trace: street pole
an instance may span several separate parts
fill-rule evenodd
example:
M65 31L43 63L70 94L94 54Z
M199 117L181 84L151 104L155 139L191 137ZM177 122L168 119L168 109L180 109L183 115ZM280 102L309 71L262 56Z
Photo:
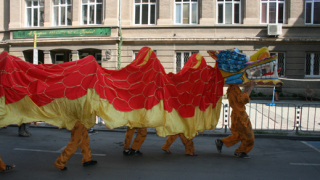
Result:
M37 41L37 37L35 32L34 34L34 42L33 57L33 64L39 65L38 64L38 56Z

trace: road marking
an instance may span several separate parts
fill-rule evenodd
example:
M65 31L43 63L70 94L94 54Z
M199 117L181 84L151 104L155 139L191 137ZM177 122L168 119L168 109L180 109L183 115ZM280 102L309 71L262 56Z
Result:
M306 163L290 163L290 165L296 165L309 166L320 166L320 164Z
M57 151L61 153L66 147L67 146L62 147L61 149L57 150Z
M14 148L14 150L26 151L39 152L55 153L59 153L59 154L61 153L60 149L56 151L41 150L35 149L30 149L18 148ZM106 154L90 154L93 156L106 156ZM73 154L78 154L82 155L82 153L75 153Z
M319 152L320 154L320 150L319 149L304 141L301 141L301 142L315 150Z
M14 150L26 151L39 152L55 153L59 153L59 154L67 147L65 146L56 151L41 150L35 149L30 149L18 148L14 148ZM106 156L106 154L90 154L93 156ZM90 136L94 134L96 134L99 132L95 132L93 133L89 133L89 137ZM78 154L82 155L82 153L78 153L76 152L73 154Z

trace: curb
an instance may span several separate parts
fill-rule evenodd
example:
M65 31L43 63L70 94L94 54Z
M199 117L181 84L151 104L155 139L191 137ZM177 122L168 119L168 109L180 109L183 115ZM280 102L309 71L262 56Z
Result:
M262 138L281 139L295 140L312 141L320 141L320 136L308 136L290 135L282 135L264 134L255 134L255 138ZM198 137L199 136L214 137L226 137L232 134L230 133L199 133ZM99 131L118 132L125 133L126 131L126 129L95 129L95 131ZM30 125L30 128L42 128L55 129L59 129L58 127L52 126L42 126ZM156 132L154 131L148 131L147 134L156 134ZM18 127L18 125L9 125L9 127ZM63 129L67 129L65 128L60 128Z

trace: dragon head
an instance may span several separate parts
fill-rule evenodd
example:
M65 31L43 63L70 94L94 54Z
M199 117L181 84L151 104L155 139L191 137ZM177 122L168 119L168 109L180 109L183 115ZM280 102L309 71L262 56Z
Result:
M237 48L225 50L217 51L207 50L208 54L214 59L216 60L219 69L225 81L225 84L237 84L246 86L253 80L257 82L257 86L263 87L267 87L280 86L283 84L278 78L278 73L280 69L276 69L276 61L277 55L271 56L267 47L263 47L251 56L239 52Z

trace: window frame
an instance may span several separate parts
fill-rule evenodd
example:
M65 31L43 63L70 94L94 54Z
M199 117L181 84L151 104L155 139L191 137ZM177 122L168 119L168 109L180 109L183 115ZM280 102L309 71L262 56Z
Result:
M304 20L306 25L320 25L320 23L318 24L314 24L314 7L315 9L314 4L315 2L320 3L320 0L306 0L305 3L305 7L304 12L305 10L304 16L305 14ZM307 9L307 4L311 4L311 23L310 23L305 22L307 21L307 11L306 7Z
M55 64L64 63L64 53L56 53L55 56ZM63 60L61 61L60 59L58 62L57 57L58 56L62 56Z
M177 25L195 25L199 23L199 19L198 21L199 15L199 0L197 0L196 2L192 2L196 0L188 0L188 2L185 2L185 0L181 0L181 2L175 2L178 0L175 0L174 3L174 24ZM183 4L187 4L191 5L189 7L189 22L188 24L184 24L183 21ZM179 23L177 23L177 4L180 4L181 6L181 22ZM196 4L196 18L195 16L196 22L194 23L192 23L192 5L195 4Z
M136 57L138 54L140 50L133 50L132 53L132 60L133 62L136 58ZM152 51L156 54L157 54L157 51L155 50Z
M44 6L45 1L43 0L25 0L25 8L26 12L25 15L26 13L25 20L25 27L42 27L44 26L44 19L45 18L43 16L43 20L42 24L43 23L41 26L41 12L40 9L43 8L43 11L44 12L44 7L45 5ZM38 23L37 21L37 26L34 26L34 9L37 9L38 17L37 19ZM31 9L31 12L30 16L31 20L30 22L30 26L28 24L28 9ZM37 1L38 3L38 5L36 6L34 6L34 1ZM28 7L28 2L31 2L31 7ZM43 6L41 6L41 2L43 2ZM43 15L44 16L44 14L43 12Z
M95 53L95 58L97 62L101 67L102 64L102 53ZM100 59L98 59L98 56L100 56Z
M286 11L285 0L260 0L260 24L285 24L286 22L286 16L285 18ZM269 12L270 14L269 6L270 8L269 4L271 3L276 3L276 18L275 16L276 22L274 23L269 23ZM267 5L266 14L267 12L266 19L266 23L263 23L262 20L262 4L267 4ZM279 18L278 20L279 14L279 4L283 4L283 23L280 23L278 22Z
M134 50L133 53L132 57L133 57L132 61L134 61L135 60L137 55L138 55L139 50Z
M101 25L103 21L103 1L101 0L101 2L96 2L99 0L94 0L94 2L90 2L90 0L86 0L88 1L86 3L82 2L85 0L81 0L81 25ZM101 18L101 24L97 24L97 5L101 5L100 4L102 5ZM94 5L94 23L92 24L90 24L90 6L93 5ZM84 24L83 14L84 16L83 11L83 6L86 5L87 5L87 22L88 23Z
M283 60L283 67L281 67L281 71L279 71L284 73L280 75L283 77L285 77L285 73L286 61L286 53L284 52L270 52L270 55L277 55L276 64L276 69L275 69L276 71L279 67L279 63L278 58L280 53L283 54L284 59Z
M177 70L177 53L181 53L181 58L180 56L181 61L180 64L181 62L180 66L181 66L179 71L181 71L181 70L184 66L185 64L183 60L181 59L184 59L185 54L188 53L189 56L188 61L192 54L193 55L195 53L199 53L199 51L193 50L190 51L175 51L174 66L174 73L178 73Z
M59 1L58 5L56 5L54 4L54 0L52 0L53 8L52 6L53 11L51 12L53 12L52 21L52 25L55 26L72 26L72 9L73 1L71 0L71 4L68 4L68 0L65 0L66 3L65 4L61 4L61 0L57 0ZM65 7L65 25L61 25L61 7ZM58 7L58 24L55 24L55 12L54 8L57 7ZM71 7L71 24L69 25L68 24L68 7Z
M133 13L134 11L133 20L133 24L136 25L148 26L149 25L156 25L157 15L157 5L158 1L156 0L154 1L156 2L150 2L150 0L147 1L149 2L144 2L140 0L140 1L138 4L135 0L134 3L133 9L134 7ZM147 4L148 6L148 24L142 24L142 5L144 5ZM151 22L151 6L153 5L155 6L154 23L154 24L149 23ZM135 19L136 21L136 6L138 5L140 6L139 19L139 23L136 24Z
M315 54L318 54L319 58L318 63L319 63L319 67L318 67L320 70L320 52L306 52L305 61L305 69L304 73L305 77L315 77L319 78L320 76L320 71L318 75L314 75L314 56L312 59L312 55L315 56ZM310 54L310 75L308 75L306 74L307 62L307 54Z
M229 0L217 1L219 0L215 1L217 2L216 11L216 23L219 24L223 24L230 25L230 24L226 24L225 21L225 17L226 13L225 15L226 9L225 11L226 7L225 4L232 4L232 22L231 24L241 24L241 0L238 1L232 0L227 1ZM235 11L234 6L235 4L239 4L239 23L235 23L234 14L235 16ZM219 4L223 4L223 23L219 23Z

